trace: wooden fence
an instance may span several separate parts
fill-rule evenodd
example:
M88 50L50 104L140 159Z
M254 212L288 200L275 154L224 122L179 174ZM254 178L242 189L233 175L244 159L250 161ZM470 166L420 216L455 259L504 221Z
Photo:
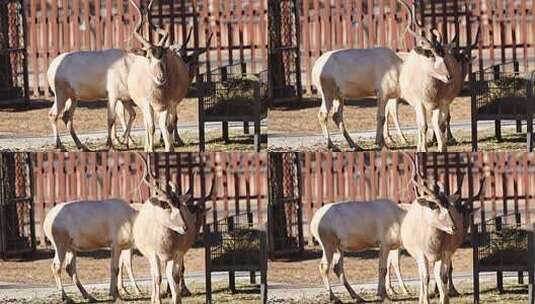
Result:
M131 33L138 16L128 0L29 0L25 2L29 34L28 41L30 89L33 96L51 96L46 76L46 71L51 61L60 53L75 50L99 50L109 48L131 49L138 46L137 42L132 38ZM155 23L164 27L170 31L171 42L182 42L190 27L194 26L194 15L197 22L199 37L194 37L190 42L188 49L205 46L210 31L214 33L210 51L200 59L204 62L211 62L212 68L226 64L239 59L250 64L254 73L266 68L267 60L267 4L265 0L173 0L169 1L157 1L151 14ZM134 0L145 5L148 1Z
M409 35L403 35L407 24L408 14L399 5L397 0L301 0L301 15L303 83L306 93L313 93L311 78L312 65L319 56L329 50L354 47L362 48L384 46L400 51L405 51L414 46L414 42ZM418 1L417 15L426 28L435 27L441 30L445 39L453 39L453 33L459 32L461 45L466 45L472 41L479 25L482 31L478 51L473 53L479 57L475 64L478 68L496 63L518 59L525 68L535 68L535 1L531 0L472 0L468 11L465 10L465 0L434 0L432 1Z
M127 0L99 0L89 1L71 0L25 0L29 35L28 40L30 87L33 96L50 96L45 75L50 61L60 53L73 50L95 50L112 47L129 49L136 46L130 34L137 16ZM312 93L311 72L314 61L324 52L338 48L386 46L402 52L414 47L414 40L403 32L409 19L406 11L401 8L396 0L300 0L301 52L303 83L305 93ZM266 68L268 55L267 26L267 0L261 0L171 0L156 2L160 4L153 9L154 21L170 30L172 41L182 41L187 31L186 27L192 27L195 15L199 31L199 40L192 39L189 48L205 45L208 32L214 32L211 51L201 59L214 67L238 60L248 62L256 72ZM525 68L535 68L535 0L471 0L469 10L465 10L465 0L419 1L417 11L420 19L427 29L434 25L443 32L445 39L451 39L455 32L459 32L461 45L466 45L471 42L477 28L481 26L482 33L478 51L473 53L479 58L476 64L478 68L501 62L518 59ZM185 17L188 22L180 22Z
M413 200L414 194L409 184L411 173L411 165L403 154L382 152L358 153L342 153L314 152L316 153L301 153L303 190L302 199L304 210L305 224L311 220L313 212L325 204L345 200L371 200L379 198L388 198L401 203L408 203ZM524 214L523 219L529 224L535 205L535 154L521 152L499 153L490 152L489 153L436 153L420 154L421 166L428 177L432 177L444 183L448 191L452 193L457 190L457 177L465 175L462 187L462 197L469 197L478 192L480 178L485 176L484 200L481 204L481 210L478 214L478 220L519 211Z
M49 152L33 154L35 216L39 238L43 243L42 224L47 211L55 205L62 202L81 199L96 200L111 198L121 198L133 203L143 202L149 194L146 186L140 182L143 174L143 163L135 154L126 152L108 153L61 153ZM152 154L152 162L159 179L175 181L183 193L192 187L195 198L205 197L211 186L214 174L217 176L217 199L206 201L212 209L208 215L208 222L244 211L250 211L256 214L255 222L262 223L266 221L267 180L266 163L266 155L259 153L202 153Z

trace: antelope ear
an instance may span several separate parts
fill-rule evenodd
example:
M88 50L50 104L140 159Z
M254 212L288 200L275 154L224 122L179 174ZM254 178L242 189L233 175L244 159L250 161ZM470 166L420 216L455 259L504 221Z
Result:
M187 204L188 203L193 199L192 194L189 193L179 196L179 201L184 204Z
M161 203L160 199L155 197L151 197L150 199L149 197L149 201L152 205L156 206L161 207Z
M481 210L481 207L476 207L478 208L473 208L470 213L471 215L476 213L477 211Z
M459 193L456 193L452 194L448 196L448 200L450 203L451 204L458 204L456 203L460 202L461 198L461 194Z
M472 215L474 214L482 208L480 207L475 208L465 209L465 212L463 212L467 215Z
M416 202L420 205L425 207L429 207L429 201L426 199L422 197L418 198L417 197Z
M177 192L178 187L176 183L171 181L169 181L168 184L173 192Z
M419 39L419 41L417 43L418 46L422 48L431 48L432 46L428 41L421 39Z
M210 207L206 208L204 208L201 213L201 215L205 216L212 208Z

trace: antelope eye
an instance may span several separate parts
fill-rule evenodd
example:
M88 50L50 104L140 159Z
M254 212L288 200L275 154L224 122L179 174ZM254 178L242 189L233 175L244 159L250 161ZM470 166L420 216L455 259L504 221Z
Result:
M436 202L432 201L430 201L429 204L430 209L437 211L435 210L439 209L438 204Z
M163 55L163 50L160 48L154 48L152 51L152 55L157 59L161 59Z

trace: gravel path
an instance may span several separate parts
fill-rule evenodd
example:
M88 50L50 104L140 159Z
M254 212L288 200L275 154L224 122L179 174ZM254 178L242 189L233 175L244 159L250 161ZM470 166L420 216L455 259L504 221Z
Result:
M268 150L273 151L284 151L288 150L309 151L326 150L326 142L322 134L298 133L286 133L275 132L269 133L268 140ZM364 149L376 149L374 144L376 135L376 130L362 132L350 133L351 137L360 145L364 145ZM459 132L469 136L471 128L471 123L468 121L450 125L456 137ZM334 144L341 149L349 148L345 140L340 132L330 132ZM478 132L481 136L484 132L494 131L494 122L478 122ZM417 127L402 127L402 130L405 135L411 137L416 136ZM511 130L517 124L513 121L502 121L502 132ZM410 146L400 149L414 149L415 142L409 138ZM394 129L391 129L391 135L396 139L397 133ZM428 135L429 140L432 132L430 127ZM437 147L430 147L432 152Z
M284 284L279 284L270 282L269 287L269 298L276 303L282 303L284 299L299 302L305 300L309 300L321 298L328 299L328 293L322 284L314 287ZM466 289L472 290L472 272L468 273L460 273L454 274L454 283L457 288L465 290ZM377 289L377 281L365 284L352 284L353 289L358 293L363 293L366 295L374 295ZM403 279L413 295L418 288L419 281L418 278L405 278ZM482 285L486 283L491 284L495 284L496 276L494 273L483 273L480 277L480 282ZM347 294L345 288L335 280L331 280L331 285L335 294L341 296ZM504 282L513 282L518 277L518 273L506 272L504 275ZM394 287L397 291L397 280L393 278ZM527 282L527 276L525 276L525 282Z
M55 143L55 138L51 135L47 136L23 135L0 132L0 150L21 151L36 151L46 149L44 148L51 149ZM96 142L100 142L105 143L107 136L107 130L79 133L78 136L83 143ZM182 135L184 133L194 134L194 137L197 138L198 130L198 125L193 123L179 124L179 129ZM206 123L206 132L221 132L221 123L211 122ZM60 134L62 142L66 145L75 145L69 133L62 133ZM131 133L134 138L144 138L144 128L133 128ZM229 131L239 131L243 132L243 123L229 123ZM267 127L267 121L262 121L263 133ZM250 123L251 133L252 134L253 127ZM159 138L159 132L156 133L157 138ZM122 128L117 130L122 133Z
M41 300L53 297L59 297L59 293L57 289L49 285L35 284L21 284L0 282L0 303L23 301L34 301ZM109 282L94 284L83 284L89 293L97 294L107 292L109 288ZM186 284L189 286L193 284L205 284L205 274L200 272L186 274ZM150 288L151 278L135 278L141 289L146 290ZM70 284L70 281L62 280L66 291L69 295L78 294L78 291L74 285ZM214 273L212 276L212 282L215 283L228 280L228 275L225 273ZM249 279L249 273L239 272L236 274L237 282L244 281ZM130 283L125 277L125 287L129 289ZM162 280L166 280L164 275ZM256 281L259 282L259 276Z

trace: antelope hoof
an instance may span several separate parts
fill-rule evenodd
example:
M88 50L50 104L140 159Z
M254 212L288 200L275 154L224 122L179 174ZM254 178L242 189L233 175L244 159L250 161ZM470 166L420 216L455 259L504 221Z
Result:
M185 286L181 289L181 296L184 297L188 297L192 295L191 291Z
M66 147L62 144L58 145L56 145L55 149L59 152L67 152L67 151Z
M165 299L166 298L170 297L171 295L170 291L168 289L167 291L160 293L160 297Z
M87 299L89 303L94 303L98 302L98 300L92 296L90 295L88 295L84 298L86 298L86 301Z
M458 145L459 143L459 142L456 138L452 137L448 139L447 144L450 145Z
M143 296L143 295L142 291L138 288L135 289L136 296Z
M332 142L332 141L329 140L327 143L327 149L329 150L331 150L336 147L334 145Z
M387 142L392 144L396 144L397 143L396 140L395 140L390 136L386 136L385 139L385 143L387 143Z
M330 303L337 304L343 304L343 302L337 297L332 294L330 296Z
M178 147L182 147L186 145L184 141L179 137L175 138L175 140L174 145Z
M397 294L396 290L390 287L388 288L387 289L387 293L390 294L395 294L393 295Z
M381 143L383 144L376 144L375 150L380 151L384 151L388 149L389 148L385 145L387 144Z
M74 304L74 302L70 297L65 294L63 294L62 297L62 302L65 304Z
M77 149L82 152L91 152L91 151L86 145L82 144L78 146L77 145Z
M354 152L358 152L363 151L365 150L363 148L359 146L356 146L352 148L348 151Z
M123 301L122 297L118 294L117 295L112 297L112 302L115 303L123 303Z
M449 297L456 297L460 296L460 293L454 288L456 287L452 287L452 289L451 287L448 293Z
M355 303L364 303L367 301L365 300L361 297L355 294L353 297L352 295L352 299L355 300Z

